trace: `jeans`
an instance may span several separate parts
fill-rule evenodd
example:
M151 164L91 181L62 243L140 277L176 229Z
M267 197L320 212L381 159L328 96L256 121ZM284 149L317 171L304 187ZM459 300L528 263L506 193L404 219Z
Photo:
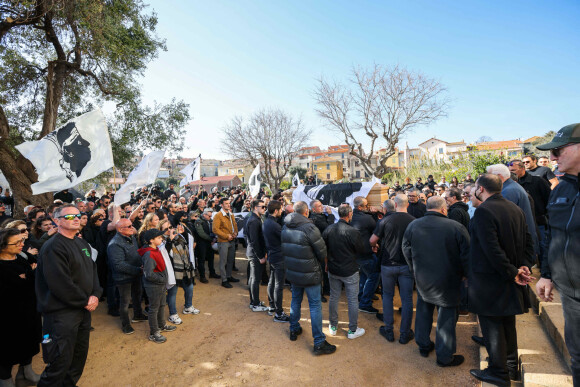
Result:
M235 241L230 241L228 242L218 242L218 251L220 258L219 267L220 265L220 272L222 283L232 276L232 269L234 264L235 256Z
M356 260L360 267L359 296L360 308L367 308L373 305L372 304L374 293L378 285L380 274L377 270L377 257L373 253L373 258L364 260Z
M566 345L571 356L571 366L574 386L580 386L580 332L578 328L580 325L580 300L568 296L561 292L560 292L564 315L565 323L565 339Z
M424 350L428 350L431 342L430 337L433 321L433 312L436 307L438 312L435 345L435 350L438 361L443 364L447 364L451 362L456 351L456 333L457 311L457 307L441 307L424 301L418 293L415 323L415 340L420 349Z
M143 314L141 306L142 290L141 276L139 276L134 278L132 282L124 284L117 285L120 297L120 307L119 309L122 326L123 327L131 326L128 309L130 300L133 306L133 317L142 316Z
M270 263L270 276L267 290L270 303L270 307L275 308L276 315L281 315L283 311L282 303L283 299L283 291L285 279L285 264L283 259L282 261L275 263Z
M338 303L341 293L343 284L344 284L348 305L349 329L350 331L355 332L357 328L358 318L358 311L359 273L357 272L350 276L344 277L336 276L328 272L330 290L329 311L329 323L335 328L338 324Z
M166 300L169 310L169 314L172 315L177 314L176 303L176 298L178 290L178 284L167 290L167 295ZM192 306L193 290L193 283L190 283L186 286L182 280L181 282L181 286L184 290L184 294L185 302L184 307L187 308Z
M107 266L107 278L105 291L107 300L107 306L110 311L119 309L120 301L120 297L113 278L112 269L110 263Z
M250 271L248 283L249 287L250 303L251 305L256 306L260 305L260 300L259 293L260 283L262 276L262 272L263 268L261 263L259 259L254 257L248 257Z
M413 292L414 280L407 265L399 266L381 266L381 273L383 293L383 319L387 330L393 330L394 321L393 312L393 300L395 292L395 286L398 280L399 286L399 291L402 304L402 315L400 329L400 334L408 334L411 328L413 313Z
M325 341L326 337L322 330L322 318L321 295L321 284L307 287L299 287L292 284L292 295L290 315L290 331L295 331L300 328L301 306L303 298L304 292L306 292L309 305L312 329L312 334L315 346L321 345Z
M75 386L82 375L88 354L91 322L91 313L84 309L64 309L56 312L43 314L43 334L49 334L52 340L51 345L52 351L47 351L46 356L43 352L43 357L47 361L47 365L42 374L38 386Z
M152 335L156 332L160 331L165 325L164 308L166 304L166 285L161 285L149 283L145 283L144 287L149 299L149 309L148 320L150 328L150 334Z

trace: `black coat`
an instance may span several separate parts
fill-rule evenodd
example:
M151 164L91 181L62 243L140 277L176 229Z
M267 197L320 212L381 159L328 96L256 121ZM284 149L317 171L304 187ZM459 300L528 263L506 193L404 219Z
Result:
M311 212L310 211L309 217L313 222L320 232L322 234L328 226L334 224L335 222L335 216L332 214L327 215L323 213L319 213L319 214Z
M247 257L252 258L256 258L261 259L265 257L266 253L266 247L262 227L262 221L260 217L254 213L251 213L246 222L244 228L244 232L245 238L247 245L246 253Z
M449 207L448 216L449 219L457 221L461 224L467 229L469 228L470 216L469 218L468 210L469 208L467 204L459 201Z
M0 329L6 333L0 346L0 364L16 364L26 358L35 356L39 352L42 333L41 318L36 309L37 305L35 291L35 272L25 258L17 256L15 261L6 261L0 260L0 308L2 315L0 322ZM19 276L24 274L25 278Z
M407 210L407 213L418 219L424 216L427 210L426 209L426 205L419 201L416 203L409 203Z
M328 273L342 277L348 277L358 272L359 266L356 262L358 252L363 249L363 245L359 231L350 225L345 220L341 219L338 222L326 228L322 236L327 246L328 262Z
M470 224L471 245L469 281L469 308L471 312L487 316L508 316L525 313L531 305L526 287L516 284L514 280L521 266L531 267L534 254L533 243L526 224L526 220L523 211L515 204L507 200L500 194L496 194L490 197L477 208Z
M548 203L551 192L551 186L546 180L538 176L532 175L526 172L524 176L518 179L518 182L532 198L531 204L534 211L537 226L538 225L547 225L548 221L546 216Z
M373 259L373 253L372 249L370 245L370 238L374 231L376 226L376 222L371 215L354 208L351 225L360 232L363 243L363 250L359 252L358 258L362 260Z
M295 212L288 215L285 219L285 224L282 230L282 253L285 259L286 271L286 278L294 285L301 287L307 287L321 284L322 278L322 266L327 253L325 244L318 229L311 220L298 213Z
M263 233L266 246L268 254L268 261L271 263L278 263L284 260L283 259L281 245L281 235L282 227L278 221L281 218L276 218L272 216L268 216L263 225Z
M443 307L455 307L459 305L461 280L466 275L468 270L469 242L470 238L466 228L442 214L432 211L428 211L423 218L411 222L405 232L402 244L404 256L415 278L419 294L426 302Z

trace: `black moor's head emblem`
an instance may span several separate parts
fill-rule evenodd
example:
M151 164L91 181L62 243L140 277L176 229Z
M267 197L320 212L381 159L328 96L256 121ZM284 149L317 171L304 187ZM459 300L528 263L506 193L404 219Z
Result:
M81 136L74 122L72 122L59 129L48 134L45 138L53 142L61 156L59 163L68 178L71 182L82 174L82 171L91 159L90 143Z

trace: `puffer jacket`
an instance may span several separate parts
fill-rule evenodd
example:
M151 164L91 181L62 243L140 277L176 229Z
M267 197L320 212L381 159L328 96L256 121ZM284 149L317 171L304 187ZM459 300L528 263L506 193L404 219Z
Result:
M322 280L322 266L327 253L325 244L318 229L311 220L296 212L288 215L285 219L281 237L282 243L282 253L285 259L286 273L286 278L294 285L301 287L307 287L320 284Z
M141 276L142 272L142 259L138 252L138 247L137 242L134 236L127 237L117 233L110 242L107 248L107 253L112 270L113 278L116 284L123 284L130 283L137 277Z
M561 178L559 183L551 193L548 204L548 214L551 233L551 241L547 260L542 261L542 277L551 278L559 291L570 297L580 299L580 260L578 255L580 250L580 189L578 177L567 174Z

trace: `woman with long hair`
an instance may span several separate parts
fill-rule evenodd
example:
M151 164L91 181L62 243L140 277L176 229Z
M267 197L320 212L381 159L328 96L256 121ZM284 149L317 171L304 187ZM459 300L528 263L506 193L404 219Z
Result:
M158 216L154 213L148 213L143 220L142 224L138 231L137 238L139 246L144 246L145 242L142 238L144 232L150 229L157 228L158 228L159 223L160 221Z
M36 309L35 280L36 263L31 263L19 255L24 245L23 234L16 228L8 228L0 231L0 310L2 310L2 317L0 321L0 331L5 332L0 349L0 385L14 385L11 375L13 366L19 363L19 369L15 379L23 379L34 384L38 383L40 376L33 371L31 366L32 358L39 353L42 334L41 318Z

